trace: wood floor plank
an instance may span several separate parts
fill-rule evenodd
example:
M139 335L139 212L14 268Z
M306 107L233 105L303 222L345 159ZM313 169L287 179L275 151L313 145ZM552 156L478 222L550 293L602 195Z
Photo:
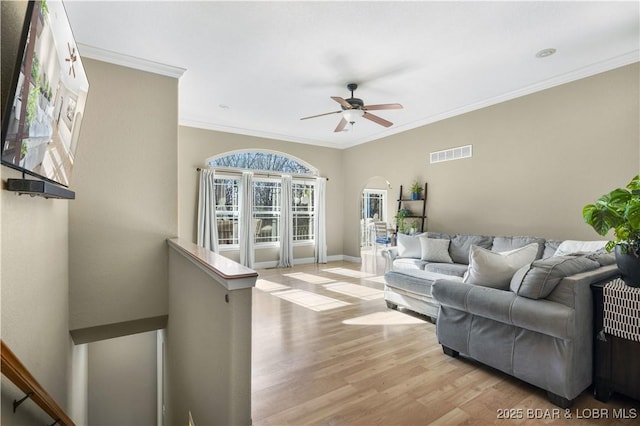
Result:
M567 424L567 418L539 418L544 411L558 409L546 400L546 392L512 377L464 357L454 358L444 355L436 340L435 325L415 313L403 311L401 315L422 320L411 324L376 323L391 316L379 315L388 311L384 299L367 300L326 289L321 282L341 282L381 289L384 261L379 258L377 262L363 261L363 265L377 265L375 270L345 262L335 262L324 265L309 264L288 268L259 270L260 278L295 289L303 290L351 304L340 308L316 312L259 289L254 289L253 313L252 386L252 419L255 426L276 425L474 425L497 424L504 425ZM606 404L597 401L587 390L574 403L570 425L591 424L638 424L638 419L578 419L579 410L602 409L619 409L630 415L634 408L640 417L639 402L616 395ZM499 410L522 410L524 416L514 419L499 419ZM368 323L360 318L378 320Z

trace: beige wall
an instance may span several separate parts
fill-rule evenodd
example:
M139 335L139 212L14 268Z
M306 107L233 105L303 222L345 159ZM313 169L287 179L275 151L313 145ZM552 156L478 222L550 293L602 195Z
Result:
M168 253L166 238L177 236L177 152L178 80L89 59L83 60L90 83L90 89L72 180L77 199L70 206L69 229L70 271L70 330L75 330L167 315L168 269Z
M355 225L359 218L358 196L370 176L381 174L391 182L395 199L399 185L410 185L414 179L428 182L428 229L432 231L516 235L533 235L561 239L599 239L598 235L582 221L581 212L583 206L614 187L624 185L639 171L640 146L639 135L638 63L429 125L373 142L345 150L344 205L345 254L355 256L358 252L358 236ZM473 158L429 165L429 152L473 144Z
M342 230L343 225L341 204L343 199L342 188L344 183L341 150L255 137L232 134L181 126L178 132L179 138L178 151L179 237L196 242L197 205L198 175L195 168L205 166L205 160L217 154L240 149L272 150L286 153L294 156L319 169L320 175L329 178L327 185L327 233L328 255L343 255ZM278 249L263 250L256 249L256 262L278 261ZM312 246L294 248L294 258L313 257ZM238 259L237 252L221 252L226 256Z
M186 425L190 411L196 425L251 425L251 358L252 288L244 285L254 285L255 277L240 279L239 289L228 290L213 273L198 265L188 255L177 249L170 248L170 314L165 336L165 388L164 399L166 407L165 425Z
M88 344L88 359L89 363L88 378L88 424L94 426L117 426L153 425L157 424L156 399L157 368L156 364L157 344L156 331L143 333L105 340Z
M1 318L1 338L27 367L38 381L65 410L68 405L67 392L69 384L69 363L72 346L68 331L68 254L67 241L69 200L49 200L38 197L20 196L15 193L3 190L0 194L1 221L0 226L1 242L0 246ZM2 46L2 106L4 104L17 52L18 39L26 11L26 2L10 2L2 1ZM12 411L11 402L25 395L3 376L1 380L2 410L1 424L49 424L53 421L33 403L25 403L15 415ZM21 178L21 174L2 165L1 174L3 188L7 178Z

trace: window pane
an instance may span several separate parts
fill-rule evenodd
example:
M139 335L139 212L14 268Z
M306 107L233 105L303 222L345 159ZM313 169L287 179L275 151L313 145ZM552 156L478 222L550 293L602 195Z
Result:
M292 188L293 193L292 198L293 203L292 207L293 219L293 241L309 241L314 239L314 220L315 216L314 195L314 185L303 183L293 183Z
M281 192L280 183L275 181L270 181L254 180L254 211L253 215L256 228L255 231L256 235L255 240L256 243L266 243L279 241L280 231L279 233L280 200Z
M216 211L218 238L219 245L229 245L238 244L238 220L239 216L238 203L238 179L215 179Z

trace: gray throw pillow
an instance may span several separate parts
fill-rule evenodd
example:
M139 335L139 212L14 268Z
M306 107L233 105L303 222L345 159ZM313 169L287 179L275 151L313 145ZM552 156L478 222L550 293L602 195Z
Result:
M512 278L519 269L533 261L538 251L538 245L533 243L526 246L506 252L499 253L473 245L470 250L470 260L468 270L463 279L464 283L496 288L505 290L509 289Z
M450 243L450 240L445 239L421 237L419 238L421 249L421 260L430 262L443 263L453 263L448 251Z
M597 269L601 265L596 261L583 256L576 257L572 256L556 256L547 259L537 260L523 267L516 272L513 277L510 284L510 289L517 295L532 299L542 299L547 297L556 287L563 278L579 273Z
M451 240L449 251L450 256L454 263L465 264L469 264L469 255L470 247L473 245L487 249L491 249L492 245L493 237L477 235L459 235L454 236Z

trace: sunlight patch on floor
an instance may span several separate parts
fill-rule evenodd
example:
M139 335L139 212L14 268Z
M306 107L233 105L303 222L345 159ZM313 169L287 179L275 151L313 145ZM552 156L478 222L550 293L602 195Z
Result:
M327 284L323 285L326 289L335 292L364 300L371 300L382 299L384 296L384 292L376 289L360 285L343 282L339 282L337 283Z
M299 289L289 290L271 293L273 295L306 308L316 311L325 311L351 305L350 303L345 302Z
M269 292L279 290L289 289L290 287L277 283L263 279L257 279L255 287L260 290L267 292Z
M336 268L324 269L323 272L327 272L339 275L355 278L367 278L375 276L375 274L366 272L353 270L345 268L338 267Z
M316 275L302 272L294 273L284 274L282 275L289 278L293 278L302 281L313 284L322 284L335 282L335 280L333 279Z
M366 281L376 282L377 283L385 284L385 280L383 275L379 276L369 277L365 278Z
M393 310L387 310L389 311L378 312L350 319L342 321L344 325L405 325L426 323L425 321L415 317Z

